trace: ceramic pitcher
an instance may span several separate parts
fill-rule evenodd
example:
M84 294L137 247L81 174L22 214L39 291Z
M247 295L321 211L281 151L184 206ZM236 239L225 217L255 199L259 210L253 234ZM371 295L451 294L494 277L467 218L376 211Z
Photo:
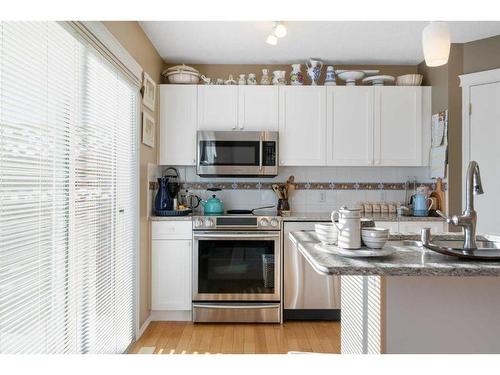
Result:
M338 246L345 249L361 249L361 214L359 208L348 208L345 206L336 211L334 210L331 214L331 219L333 223L337 228L338 232ZM335 222L335 214L338 214L338 223Z
M306 62L307 69L307 73L309 76L311 80L311 85L317 85L317 82L320 76L323 64L320 60L310 59L308 65Z

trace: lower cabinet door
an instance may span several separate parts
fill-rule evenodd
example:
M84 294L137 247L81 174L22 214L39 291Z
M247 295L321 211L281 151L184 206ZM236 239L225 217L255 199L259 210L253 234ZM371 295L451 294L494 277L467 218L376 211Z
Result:
M151 306L152 310L191 310L191 289L192 267L191 261L192 257L192 240L152 240L152 257L151 261L152 279L152 297Z

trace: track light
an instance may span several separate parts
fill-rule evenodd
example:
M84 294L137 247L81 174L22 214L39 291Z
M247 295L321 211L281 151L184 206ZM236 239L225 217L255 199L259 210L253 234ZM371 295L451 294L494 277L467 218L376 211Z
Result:
M283 38L287 34L287 30L283 23L279 22L276 22L273 31L275 36L279 38Z
M277 45L278 39L275 35L271 34L267 37L266 42L267 43L274 46Z

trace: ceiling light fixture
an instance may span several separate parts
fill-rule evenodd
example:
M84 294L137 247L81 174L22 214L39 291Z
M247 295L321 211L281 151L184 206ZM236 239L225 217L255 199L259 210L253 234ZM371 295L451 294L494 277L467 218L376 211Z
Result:
M287 29L286 28L282 22L275 22L275 25L273 29L273 32L276 37L281 38L285 37L287 33Z
M274 46L277 45L278 39L275 35L271 34L267 37L266 42L267 43Z
M274 24L272 32L268 36L266 40L266 44L267 43L274 46L277 45L278 39L278 38L282 38L286 36L287 32L287 30L285 26L282 22L278 21L277 20Z
M447 64L449 56L451 42L449 29L447 22L432 22L424 28L422 34L422 42L425 61L427 66L431 67L435 67Z

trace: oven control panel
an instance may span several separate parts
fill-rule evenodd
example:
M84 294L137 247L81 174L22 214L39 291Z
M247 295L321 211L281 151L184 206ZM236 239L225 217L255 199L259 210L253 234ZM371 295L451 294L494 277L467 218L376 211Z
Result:
M193 229L198 230L214 230L227 229L274 230L281 230L281 218L274 216L257 216L247 215L241 216L225 215L223 216L195 216L193 219Z

